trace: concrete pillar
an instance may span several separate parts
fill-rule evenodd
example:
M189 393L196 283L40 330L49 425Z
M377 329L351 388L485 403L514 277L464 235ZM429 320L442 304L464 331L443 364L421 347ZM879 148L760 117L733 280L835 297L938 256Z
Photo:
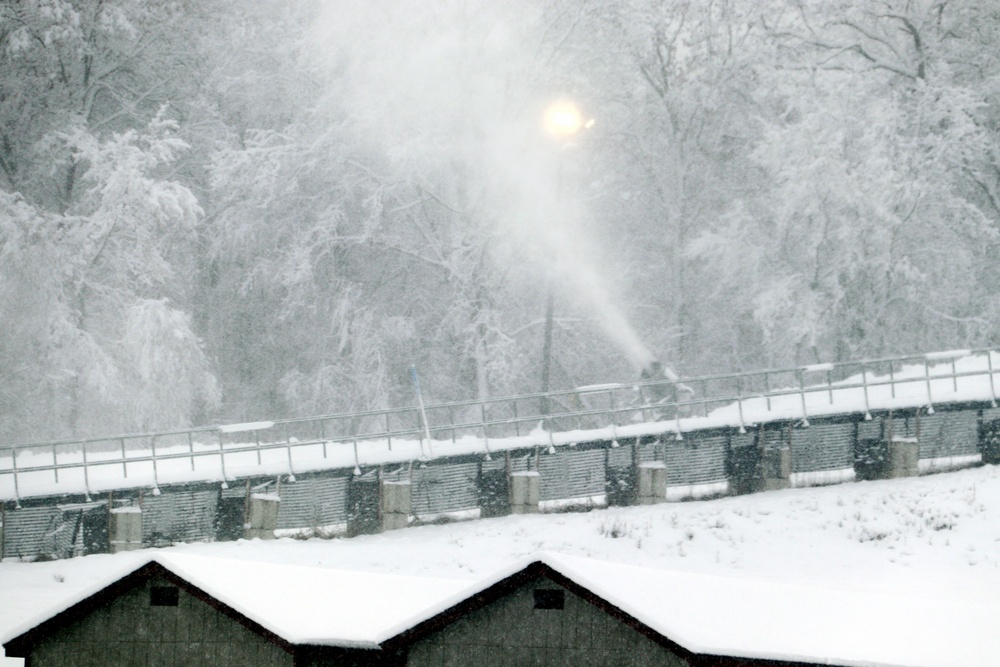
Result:
M129 507L111 508L110 513L109 538L110 553L115 553L142 549L142 515L140 507L130 506Z
M511 472L509 483L509 500L511 514L530 514L539 512L539 498L540 474L536 471Z
M766 448L760 451L761 476L758 482L758 491L770 491L790 488L791 466L791 448L785 447L781 448Z
M403 481L381 481L380 519L382 531L402 529L408 527L411 510L411 484L409 480Z
M889 462L887 478L916 477L919 473L919 443L918 438L906 437L893 437L889 443Z
M667 471L665 463L661 461L641 463L638 467L638 484L636 500L636 504L641 505L657 504L666 501Z
M274 539L274 532L277 526L277 520L280 503L280 497L273 494L252 494L249 501L249 508L247 520L245 527L245 539L257 538L264 539Z

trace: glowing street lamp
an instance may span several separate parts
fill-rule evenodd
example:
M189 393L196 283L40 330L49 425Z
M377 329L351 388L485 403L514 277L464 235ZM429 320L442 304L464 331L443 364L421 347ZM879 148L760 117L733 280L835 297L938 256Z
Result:
M594 119L585 120L575 103L563 100L553 104L546 110L544 120L546 130L555 137L568 137L577 133L580 129L593 127Z
M590 129L595 123L593 118L586 120L575 103L567 100L561 100L550 105L544 114L544 125L549 134L562 141L562 149L568 146L567 140L583 129ZM544 325L541 389L542 394L541 407L542 415L546 417L549 413L549 403L547 395L550 383L551 354L554 312L554 298L552 280L550 276L548 285ZM557 196L558 208L562 216L562 155L560 152L557 185Z

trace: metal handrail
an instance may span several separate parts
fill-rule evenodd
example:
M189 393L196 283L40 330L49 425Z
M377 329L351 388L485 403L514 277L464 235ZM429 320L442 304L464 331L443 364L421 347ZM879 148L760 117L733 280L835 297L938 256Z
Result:
M428 425L428 434L451 431L451 437L481 433L484 441L509 435L497 435L497 429L513 427L516 433L533 424L551 426L570 421L574 429L586 427L587 420L608 417L615 429L637 414L646 422L650 411L660 411L660 422L670 413L678 439L681 435L681 410L686 418L699 412L708 417L711 406L738 405L740 430L744 429L743 403L764 397L770 413L773 399L801 395L801 419L808 426L805 395L826 392L832 406L834 391L864 389L866 417L869 411L868 394L873 387L890 386L894 397L897 385L927 382L927 411L933 412L930 380L951 379L957 391L958 378L990 375L990 403L996 405L991 349L952 351L825 364L709 375L675 380L652 380L492 398L460 400L426 405L426 412L435 417L444 412L448 418L444 424ZM127 478L128 464L152 462L155 477L157 461L190 458L193 471L196 458L221 457L225 477L225 457L232 454L263 451L288 448L288 472L292 475L292 448L322 443L327 444L355 444L360 441L387 440L391 449L393 439L408 438L423 441L424 429L415 419L411 428L393 428L392 419L402 416L416 417L417 405L346 413L337 413L246 424L247 430L235 425L203 426L165 431L65 439L0 446L0 476L13 474L16 499L20 497L17 476L29 473L52 471L58 483L60 470L81 468L81 462L59 463L58 448L79 448L82 452L85 478L89 467L121 465ZM357 429L326 437L326 425L331 422L342 425L377 417L386 426L364 433ZM156 453L156 440L186 435L190 451ZM958 357L987 355L989 370L957 372ZM23 466L17 460L19 452L52 450L52 463ZM578 403L578 409L518 415L518 403L542 406ZM88 445L114 442L120 456L87 460ZM318 425L325 436L298 441L291 432L293 427L307 424ZM897 378L894 366L908 363L923 364L925 371L922 377ZM678 400L659 400L656 396L677 396L671 392L682 386L704 388L703 396L690 395ZM254 443L224 443L226 436L242 430L254 431ZM860 382L833 381L834 372L848 368L862 373ZM782 375L795 376L795 385L771 390L771 379ZM476 407L480 419L455 420L455 410ZM260 431L284 428L285 438L260 441ZM744 392L745 381L761 378L766 390L762 392ZM213 434L206 449L195 451L194 435ZM826 382L807 386L803 378L812 373L826 373ZM887 378L869 378L870 368L888 365ZM931 365L951 364L951 372L931 375ZM587 403L607 395L607 407L592 407ZM722 383L723 390L711 396L707 390L712 383ZM149 446L129 449L126 442L147 441ZM627 391L633 400L615 400ZM514 416L489 416L501 410Z
M802 366L698 376L676 380L647 380L611 385L606 389L585 390L585 394L599 394L617 390L623 390L701 384L711 381L816 371L809 371L817 365ZM23 449L100 442L181 435L219 431L224 425L205 425L183 429L91 436L42 441L34 441L11 444L0 444L0 450ZM543 398L552 398L577 396L581 393L576 388L539 393L520 394L499 397L443 402L425 406L428 412L440 409L506 403L514 401L539 401ZM418 410L417 405L410 406L342 413L330 413L312 416L271 420L274 426L336 420L340 421L360 418L401 414ZM922 361L941 352L858 361L840 362L828 364L832 369L875 365L893 362ZM991 348L968 350L968 357L987 353ZM701 401L737 400L734 396L705 398ZM393 431L386 430L364 434L370 436L390 434L394 435ZM773 390L761 396L780 396L783 390ZM547 415L535 415L525 420L537 420ZM569 416L574 413L557 416Z

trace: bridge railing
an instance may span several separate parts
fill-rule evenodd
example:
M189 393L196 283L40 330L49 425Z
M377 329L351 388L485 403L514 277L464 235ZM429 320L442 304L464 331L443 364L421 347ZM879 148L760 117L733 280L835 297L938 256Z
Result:
M365 464L358 444L375 442L398 457L429 458L457 450L440 443L476 442L475 451L489 453L492 448L553 444L553 434L611 428L611 438L619 427L662 422L662 429L682 438L682 431L724 425L742 428L769 419L800 418L805 425L816 414L864 412L889 407L925 407L931 411L935 401L978 400L996 403L998 377L994 378L994 355L985 350L961 350L869 360L703 376L674 381L665 380L591 386L553 392L431 404L422 409L416 406L251 423L210 426L161 432L115 435L0 446L0 499L59 493L61 478L72 475L89 495L96 486L93 475L111 473L127 485L131 474L154 486L177 477L181 463L189 479L230 479L264 465L295 475L297 452L330 461L329 468Z

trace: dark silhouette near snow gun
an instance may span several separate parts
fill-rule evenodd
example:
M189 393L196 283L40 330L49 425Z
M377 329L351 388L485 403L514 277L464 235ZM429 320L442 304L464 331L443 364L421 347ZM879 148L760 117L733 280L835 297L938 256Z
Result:
M679 376L672 370L657 360L653 360L640 372L640 378L643 384L637 386L640 395L640 399L643 404L655 406L656 410L654 414L656 420L672 419L678 416L685 416L691 412L691 401L695 395L692 388L681 382Z

